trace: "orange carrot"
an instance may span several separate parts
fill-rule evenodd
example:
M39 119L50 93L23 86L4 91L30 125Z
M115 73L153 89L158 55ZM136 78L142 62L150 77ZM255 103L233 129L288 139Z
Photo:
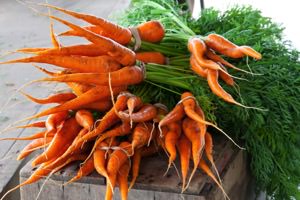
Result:
M133 162L131 170L132 172L132 178L130 183L129 190L134 186L132 185L134 185L139 173L140 164L142 156L142 148L140 148L136 150L132 158L132 164Z
M77 97L76 98L62 104L51 108L49 108L39 113L25 119L23 120L27 120L36 118L63 111L76 109L80 108L84 105L95 102L99 100L102 100L110 98L110 90L108 86L98 86L89 90L85 93ZM114 94L118 94L126 89L126 87L122 86L124 87L115 87L113 88L114 92Z
M17 160L21 160L26 157L31 153L36 150L40 148L42 148L49 145L53 138L54 137L47 137L45 138L41 138L35 139L23 148L23 149L20 153L17 158Z
M106 177L104 178L108 179L108 176L106 168L106 160L107 160L105 156L106 152L106 150L101 148L104 147L108 147L108 144L104 142L101 142L97 147L93 154L94 164L94 166L96 170L100 175Z
M5 140L32 140L41 138L45 137L46 133L48 132L44 131L41 131L43 132L39 132L34 134L30 136L25 137L13 138L0 138L0 141ZM55 133L50 133L52 134L47 134L47 137L53 137Z
M117 180L118 180L120 192L121 200L127 200L128 194L128 177L130 169L130 163L128 160L127 162L123 164L123 165L120 169L118 173Z
M207 49L205 44L201 39L194 37L196 38L191 38L188 43L188 49L194 57L196 62L202 67L205 68L209 69L213 69L217 70L221 68L220 67L218 64L211 60L206 59L204 55Z
M159 127L160 130L162 126L181 120L184 116L185 114L184 109L182 104L177 104L173 109L173 110L168 113L159 123L158 127Z
M140 36L141 40L153 43L159 42L164 38L165 32L163 25L158 21L154 20L150 20L152 21L145 22L141 24L136 27Z
M60 44L57 38L56 39L56 35L55 35L52 21L50 21L50 34L51 42L55 49L56 48L60 48L61 45Z
M135 53L131 50L108 38L102 37L104 36L94 34L94 33L84 29L79 26L76 25L61 19L54 16L49 16L49 17L58 21L68 26L72 29L76 31L84 37L91 42L100 46L104 49L102 50L108 53L106 54L119 61L122 65L129 66L134 65L135 61L136 61L135 57Z
M91 56L89 57L101 56L105 55L105 53L101 47L92 43L88 44L81 44L56 48L42 49L37 51L33 51L35 54L40 55L44 55L63 56Z
M88 130L92 130L94 124L94 120L93 116L91 112L87 110L81 109L82 110L78 110L75 115L75 118L78 124L84 128Z
M87 57L79 56L70 56L50 55L37 55L35 56L12 60L4 62L0 62L0 64L21 63L29 63L33 62L40 63L45 63L50 64L69 69L72 69L77 70L81 72L92 73L90 72L102 73L114 71L120 68L120 64L118 64L115 60L108 56Z
M201 144L200 133L200 129L197 122L189 118L185 118L183 122L183 130L186 137L188 138L192 145L192 154L194 165L194 167L192 171L188 182L186 186L183 190L183 191L187 189L194 174L195 173L198 166L201 158L200 156L203 149L203 147L202 149L203 144Z
M143 122L151 120L155 118L157 114L157 108L154 106L150 104L147 104L143 106L139 111L134 113L130 116L129 113L124 112L120 111L118 112L118 116L124 121L131 122L129 121L136 122Z
M41 48L37 47L39 48L23 48L16 50L16 52L27 53L35 53L36 52L48 50L50 48Z
M166 63L166 59L164 55L162 53L158 52L140 52L136 53L136 59L141 61L145 63L153 63L163 65Z
M134 153L134 149L137 149L147 144L151 138L151 133L154 129L153 124L147 122L145 123L138 123L136 127L134 129L132 135L132 143L131 141L132 149L132 153Z
M228 85L230 86L234 86L235 84L234 79L229 74L224 72L225 70L227 73L227 69L223 66L221 65L223 64L219 64L222 68L224 71L219 71L220 78Z
M36 122L33 122L33 123L20 126L13 127L16 128L32 128L30 127L39 128L45 128L45 121L40 121Z
M89 90L95 87L95 86L87 84L77 83L73 82L69 82L67 83L66 83L77 96L79 96L83 94Z
M191 143L188 139L183 133L177 143L177 146L180 157L181 168L182 178L182 192L184 191L186 184L186 180L189 168L189 164L191 155Z
M251 47L245 46L238 46L228 40L222 36L217 34L210 34L206 37L205 41L206 45L210 47L212 49L220 53L229 57L236 58L240 58L246 56L250 56L256 59L261 59L261 54L257 52L253 49Z
M75 82L89 84L104 85L104 86L109 84L109 83L113 86L120 86L137 84L143 81L145 76L144 73L143 69L138 66L132 66L128 67L124 67L116 71L109 73L77 73L69 74L58 76L40 79L36 81L48 81L69 82Z
M40 155L33 160L32 165L33 166L35 166L44 162L48 161L53 158L57 157L59 152L63 153L63 148L65 151L78 134L81 128L74 118L71 118L63 122L62 127L58 130L50 144L48 148Z
M39 104L44 104L57 103L61 103L67 101L68 101L75 98L76 96L75 94L71 93L60 93L51 95L43 99L41 99L35 98L23 92L21 92L22 94L32 101Z
M51 134L56 132L58 125L69 117L69 112L67 111L61 111L63 112L59 112L49 115L47 119L46 120L45 124L47 131L46 135Z
M112 107L112 104L110 100L105 100L101 101L98 101L91 103L83 105L77 108L80 109L90 109L100 111L102 112L107 111Z
M177 153L176 152L176 144L181 134L181 123L177 122L174 122L167 125L168 129L168 131L165 137L165 145L166 149L169 154L169 159L167 171L168 171L172 164L176 158Z
M129 98L127 102L128 112L129 116L131 117L132 114L135 109L139 109L143 104L142 99L140 97L136 96L133 96Z
M121 44L128 44L131 40L131 33L128 29L118 25L110 22L102 18L86 14L79 13L68 10L51 5L47 4L43 4L46 6L60 11L64 13L72 16L85 21L96 26L100 26L104 33L105 33L104 36L108 36L112 39L116 41ZM81 35L80 32L72 27L69 28L71 28Z
M196 61L193 55L192 55L190 59L190 62L191 68L195 73L204 78L208 77L207 76L207 69L201 67Z
M90 158L82 165L81 166L77 173L72 179L67 182L70 183L71 183L76 181L80 179L85 176L87 176L92 173L95 169L94 164L94 158L92 157Z

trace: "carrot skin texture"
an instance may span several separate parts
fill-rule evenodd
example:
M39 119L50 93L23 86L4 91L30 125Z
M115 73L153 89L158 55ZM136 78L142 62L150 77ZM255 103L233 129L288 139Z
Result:
M124 67L116 71L109 73L76 73L63 75L55 77L52 77L40 79L40 81L47 81L68 82L74 82L88 84L93 84L107 86L109 83L113 86L117 86L132 85L140 83L144 80L144 72L140 67L136 66L131 66L129 67Z
M185 115L184 109L182 104L177 104L173 109L173 110L168 113L159 123L159 127L161 127L167 124L181 120Z
M108 178L108 176L106 168L106 164L107 160L105 156L106 152L107 151L100 148L104 147L108 147L108 144L106 142L102 142L98 145L97 145L96 149L93 154L94 161L94 165L96 170L98 173L106 178Z
M82 110L78 110L75 115L75 118L78 124L84 128L88 130L91 130L94 124L94 119L92 113L90 111L81 109Z
M53 138L54 137L48 137L44 138L44 137L42 138L34 139L34 140L24 147L22 151L20 153L17 158L17 160L21 160L26 157L35 150L39 148L45 147L45 146L49 145Z
M157 114L157 110L156 107L150 104L147 104L143 106L138 112L131 114L131 116L130 117L129 113L123 112L122 111L118 112L118 116L124 121L131 122L129 121L138 122L143 122L151 120L155 118Z
M160 22L155 20L152 20L141 24L136 27L140 36L141 40L153 43L155 43L159 42L163 39L165 35L165 31L163 26Z
M74 182L80 179L85 176L87 176L92 173L95 169L94 164L94 158L92 157L90 158L82 165L81 166L77 173L75 177L74 177L69 181L67 182L69 183Z
M182 190L184 190L186 184L186 180L189 168L189 166L191 155L191 143L188 139L183 133L178 141L177 146L180 157L181 168L182 178Z
M132 172L132 178L130 183L129 190L134 186L132 185L134 185L139 173L140 164L142 156L142 148L140 148L136 150L132 158L133 159L132 162L133 163L132 166L131 170Z
M131 142L132 148L132 152L134 152L134 149L138 149L147 144L150 139L151 135L151 132L153 128L153 124L147 122L145 123L141 123L137 124L137 125L134 129L132 135L132 144Z
M191 69L198 75L204 78L208 77L207 76L207 69L203 68L198 64L194 58L194 56L191 56L190 61Z
M175 122L174 122L167 125L168 129L168 131L165 137L165 145L167 152L168 150L169 156L169 160L168 167L169 169L172 163L173 163L176 158L177 153L176 150L176 144L181 134L181 123Z
M163 65L166 63L166 59L164 55L162 53L158 52L140 52L136 53L136 59L141 61L145 63L153 63Z
M58 130L50 144L48 148L42 154L35 158L33 162L32 163L33 167L44 162L48 161L58 155L62 148L63 149L68 147L68 144L71 144L72 142L78 134L81 128L74 118L71 118L63 122L62 127Z

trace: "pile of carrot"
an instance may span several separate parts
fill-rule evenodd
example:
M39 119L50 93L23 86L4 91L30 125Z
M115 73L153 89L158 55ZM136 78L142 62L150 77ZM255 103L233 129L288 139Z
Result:
M162 65L166 64L167 60L164 55L158 52L139 52L136 48L142 41L157 43L164 39L164 26L159 21L149 21L132 28L123 27L98 17L75 12L47 4L43 5L89 23L89 26L81 27L57 17L49 15L50 18L68 26L70 30L59 35L64 37L71 36L82 37L88 40L90 44L80 44L69 46L64 46L59 43L51 26L51 39L54 47L48 48L24 48L16 51L28 54L33 54L33 56L4 62L0 64L21 63L44 63L62 67L61 71L51 71L35 65L38 69L49 76L35 81L52 81L66 83L70 90L69 92L53 94L44 99L39 99L23 93L29 100L39 104L49 104L56 103L57 105L27 118L22 121L48 116L46 120L26 125L18 128L43 128L43 130L24 138L5 138L1 140L32 140L21 152L17 159L22 160L38 149L41 153L34 158L31 164L38 167L28 179L11 190L36 182L43 177L51 175L70 163L76 161L83 161L76 176L67 183L74 182L96 170L102 176L107 180L106 200L113 199L114 187L119 186L122 199L127 199L128 192L133 186L138 176L140 164L143 158L164 151L169 157L167 171L174 163L175 159L179 157L181 166L182 192L187 189L197 169L203 170L220 188L224 194L224 198L229 198L223 188L213 157L213 141L212 136L207 130L207 126L212 126L224 133L220 128L205 119L205 115L192 93L188 92L183 92L177 105L169 112L165 105L154 102L146 104L141 98L130 93L128 86L141 84L147 75L144 63L156 63ZM187 45L190 52L190 66L193 71L200 76L206 78L213 93L230 103L242 105L234 100L218 83L219 77L229 85L234 86L233 77L229 74L224 66L240 70L222 58L218 53L234 58L240 58L246 55L259 59L261 55L248 46L237 46L219 35L211 34L204 38L195 37L190 39ZM93 112L102 112L101 120L94 119ZM190 159L194 165L189 173Z

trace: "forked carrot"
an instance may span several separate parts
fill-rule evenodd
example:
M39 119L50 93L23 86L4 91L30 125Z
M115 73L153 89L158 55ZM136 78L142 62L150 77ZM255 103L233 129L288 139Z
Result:
M48 132L44 135L52 134L55 133L59 124L64 121L69 117L69 112L67 111L61 111L63 112L59 112L52 114L50 114L47 118L45 124L47 131Z
M208 77L207 76L207 69L202 68L196 61L193 55L190 58L190 62L191 68L195 73L204 78Z
M131 144L132 148L132 155L134 154L134 150L140 148L145 145L147 145L149 141L151 138L151 131L153 131L153 124L149 123L150 122L146 122L144 123L138 123L136 127L134 129L132 135L132 140Z

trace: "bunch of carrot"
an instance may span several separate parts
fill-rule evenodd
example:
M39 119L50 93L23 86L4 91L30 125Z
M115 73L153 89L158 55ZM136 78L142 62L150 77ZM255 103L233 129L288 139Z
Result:
M39 99L23 93L27 98L36 103L43 104L57 103L57 105L25 119L26 120L47 116L47 120L33 123L18 128L38 127L47 129L25 138L6 138L4 139L32 140L19 155L18 159L23 159L35 150L44 148L43 152L32 161L32 166L39 166L37 170L25 181L12 190L37 181L42 177L50 175L73 161L84 161L75 177L67 183L73 182L89 174L95 170L107 180L106 199L112 199L114 187L118 184L120 189L122 199L127 199L128 190L133 186L138 176L139 168L142 158L156 153L161 149L169 155L168 168L173 164L178 151L181 163L182 181L182 193L186 190L197 169L200 168L213 179L223 192L226 199L228 197L222 187L220 178L214 163L212 152L213 144L211 134L207 132L207 126L212 126L224 133L221 129L212 123L205 120L205 115L194 96L189 92L183 92L180 100L170 113L164 105L144 103L141 98L128 92L128 86L138 84L144 81L146 74L145 63L166 64L167 60L163 54L158 52L137 52L130 49L134 47L135 51L142 41L157 43L164 38L165 31L161 23L157 21L151 21L143 23L134 28L125 28L100 18L67 10L50 5L42 5L55 9L91 24L90 26L81 27L57 17L49 15L50 18L67 25L71 29L59 36L76 36L86 38L91 43L69 46L62 46L58 41L51 26L51 37L54 48L22 48L16 52L35 54L34 56L4 62L0 64L19 63L44 63L58 66L64 69L58 72L52 72L38 66L34 66L51 77L36 80L37 81L53 81L66 83L72 91L52 95L44 99ZM239 70L214 52L234 58L238 58L248 55L260 60L261 55L249 47L245 46L237 46L219 35L210 34L204 40L195 37L190 39L188 43L188 48L191 54L190 59L191 69L199 75L206 78L211 89L216 95L228 102L240 105L218 84L218 76L231 86L235 83L223 65ZM92 112L99 111L104 113L100 121L94 120ZM187 183L187 179L190 159L193 161L193 168ZM132 170L130 186L128 186L128 176ZM213 166L213 172L208 165L207 160Z

